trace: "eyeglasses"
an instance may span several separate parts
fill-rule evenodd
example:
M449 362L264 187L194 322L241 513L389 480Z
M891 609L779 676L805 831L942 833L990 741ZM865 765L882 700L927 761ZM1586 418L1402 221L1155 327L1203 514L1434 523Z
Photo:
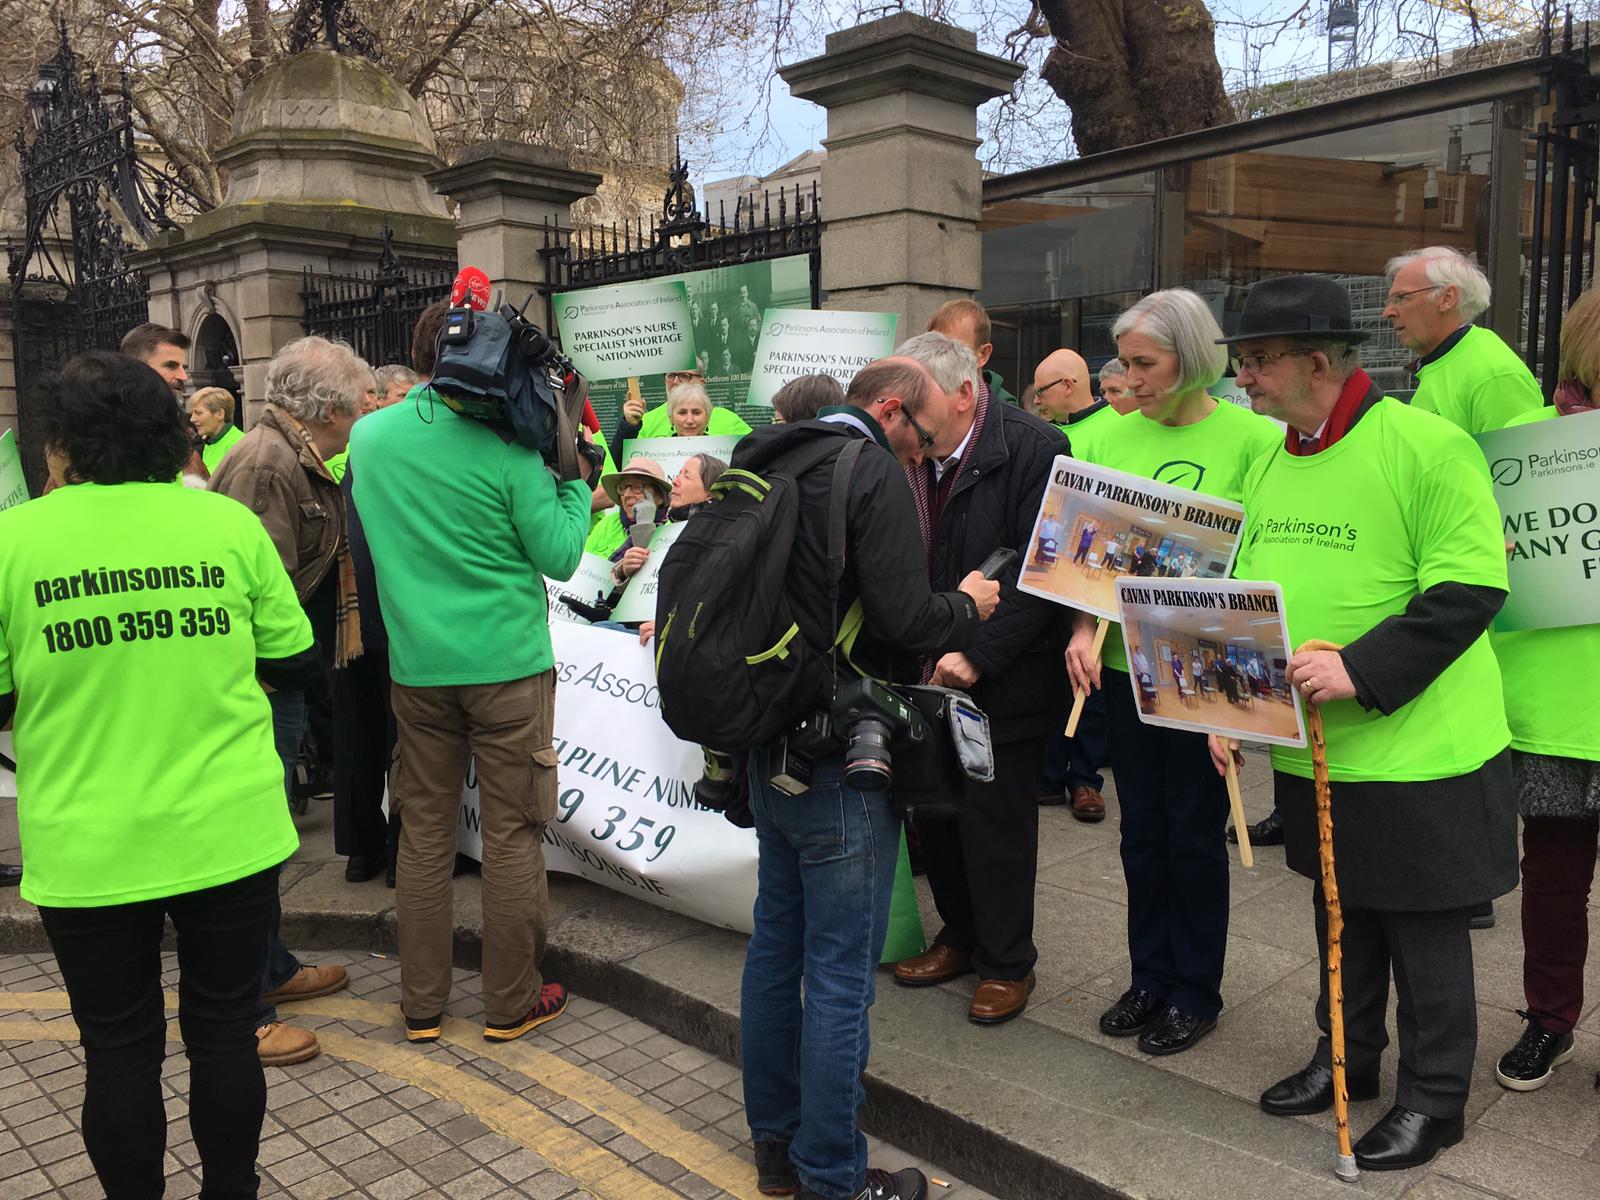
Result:
M919 444L919 449L926 450L934 444L935 436L924 428L911 414L901 401L899 412L913 428L917 436ZM872 403L880 405L898 397L879 397Z
M1309 355L1317 353L1315 349L1298 349L1288 351L1255 355L1236 355L1233 360L1236 374L1242 372L1257 374L1266 366L1282 358Z
M1399 304L1412 296L1438 290L1443 285L1433 285L1428 287L1402 292L1389 294L1386 299L1386 307Z
M1070 377L1063 377L1035 389L1035 395L1041 395L1050 389L1061 384L1065 383L1070 385L1073 381Z

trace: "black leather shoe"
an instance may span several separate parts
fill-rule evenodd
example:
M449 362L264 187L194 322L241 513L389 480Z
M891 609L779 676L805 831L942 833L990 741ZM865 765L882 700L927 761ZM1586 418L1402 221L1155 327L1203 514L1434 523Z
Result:
M1396 1105L1353 1146L1358 1168L1375 1171L1407 1169L1428 1163L1442 1150L1461 1141L1464 1133L1463 1116L1448 1118L1431 1117Z
M1216 1026L1215 1018L1203 1018L1169 1005L1154 1018L1139 1037L1138 1048L1145 1053L1156 1056L1175 1054L1185 1051L1193 1046Z
M384 859L359 856L351 856L347 861L345 877L348 882L357 883L365 882L375 877L386 869Z
M753 1143L755 1163L758 1173L757 1188L762 1195L789 1196L798 1192L800 1187L796 1170L790 1158L790 1140L758 1140Z
M1313 1061L1300 1071L1280 1081L1262 1093L1259 1100L1260 1107L1268 1114L1286 1116L1316 1114L1328 1110L1334 1103L1332 1070ZM1347 1074L1346 1084L1351 1102L1375 1100L1379 1091L1379 1080L1376 1076L1360 1077Z
M1140 1033L1165 1006L1165 1001L1149 992L1140 989L1130 988L1099 1019L1099 1029L1108 1036L1125 1037Z
M19 886L22 881L24 871L23 866L18 864L0 863L0 887L8 887Z
M1478 930L1493 928L1496 922L1496 915L1491 901L1482 903L1470 910L1468 923L1469 929Z
M1282 845L1284 841L1281 815L1275 807L1273 811L1266 819L1246 827L1252 847L1261 846ZM1237 844L1238 839L1236 830L1229 827L1226 837L1229 844Z

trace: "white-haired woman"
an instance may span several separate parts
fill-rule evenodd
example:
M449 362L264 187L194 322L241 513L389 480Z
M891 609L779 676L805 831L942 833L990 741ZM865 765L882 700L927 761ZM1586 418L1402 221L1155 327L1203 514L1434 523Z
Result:
M1120 636L1115 630L1105 639L1103 669L1091 655L1095 619L1080 613L1066 657L1075 688L1104 687L1109 723L1109 747L1121 811L1121 853L1128 889L1131 986L1100 1019L1101 1031L1111 1036L1138 1036L1140 1049L1155 1055L1185 1051L1213 1028L1220 1009L1228 909L1228 866L1224 833L1228 804L1224 784L1211 765L1205 735L1141 724ZM1258 458L1274 449L1283 436L1270 421L1208 394L1227 367L1221 332L1205 301L1184 288L1151 293L1120 315L1112 330L1138 414L1114 422L1092 445L1093 462L1233 501L1240 498L1247 472ZM1154 575L1164 567L1159 547L1152 546Z

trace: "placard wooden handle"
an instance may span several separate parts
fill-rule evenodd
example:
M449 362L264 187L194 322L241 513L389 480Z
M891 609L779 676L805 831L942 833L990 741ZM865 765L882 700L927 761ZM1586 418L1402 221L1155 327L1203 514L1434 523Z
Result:
M1074 737L1089 693L1085 690L1076 692L1074 703L1063 735L1069 738ZM1097 665L1101 664L1103 647L1110 623L1101 616L1098 620L1091 650L1092 661Z
M1253 854L1244 815L1236 760L1229 739L1222 738L1227 754L1226 783L1239 852L1241 865L1246 868L1253 868Z

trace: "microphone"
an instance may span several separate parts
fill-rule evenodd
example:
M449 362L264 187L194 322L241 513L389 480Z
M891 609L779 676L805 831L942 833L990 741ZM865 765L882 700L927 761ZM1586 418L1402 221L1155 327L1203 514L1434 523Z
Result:
M653 535L657 506L652 500L642 500L636 504L634 511L634 523L629 531L632 545L641 548L647 547Z
M452 285L450 296L450 305L455 308L464 307L480 312L488 310L490 298L490 282L487 276L481 269L471 266L465 266L459 271Z

